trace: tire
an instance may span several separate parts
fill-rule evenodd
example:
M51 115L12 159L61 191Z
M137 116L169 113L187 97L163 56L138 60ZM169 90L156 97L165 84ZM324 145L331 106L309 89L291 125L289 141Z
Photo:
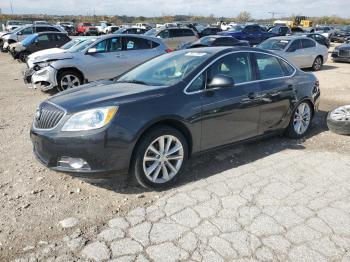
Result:
M25 51L24 51L20 53L19 52L18 58L21 62L25 63L27 59L27 57L28 57L30 53Z
M61 72L60 72L58 76L57 82L58 84L57 89L59 92L71 88L81 85L83 82L83 78L80 73L77 72L72 70L65 70ZM67 85L63 84L67 81ZM70 78L70 82L69 80Z
M350 105L345 105L334 109L328 113L327 118L327 125L330 131L331 131L337 134L344 135L350 135Z
M318 71L322 68L323 64L323 58L321 56L317 56L314 61L312 66L312 70L314 71Z
M182 133L175 129L168 126L160 125L153 128L144 135L141 138L135 150L131 163L130 174L133 180L143 187L155 189L162 189L167 188L176 183L184 169L188 158L188 144ZM160 152L160 142L163 137L163 152L167 150L168 146L168 153L172 150L179 149L168 156ZM156 154L150 147L152 146L160 154ZM170 156L177 159L174 159L169 160ZM172 141L169 147L168 144L170 140ZM147 169L149 173L147 174Z
M311 104L307 101L301 101L295 108L291 116L290 122L285 132L285 135L289 137L294 139L298 139L304 137L307 133L311 125L312 118L313 114L313 110ZM303 106L305 106L304 108L303 110Z

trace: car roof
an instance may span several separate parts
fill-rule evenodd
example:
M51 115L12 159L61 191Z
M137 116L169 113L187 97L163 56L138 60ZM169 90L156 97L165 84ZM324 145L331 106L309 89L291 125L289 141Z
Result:
M276 56L277 55L273 52L266 50L254 47L233 46L232 46L217 46L213 47L201 47L193 49L187 49L176 51L177 52L191 52L198 53L203 52L214 55L217 54L221 53L223 54L232 52L237 51L258 52L269 54Z
M42 32L35 33L36 35L40 35L49 33L52 34L57 34L66 35L68 34L64 32L52 31L46 31Z
M292 35L290 36L282 36L272 37L272 39L285 40L291 40L300 39L304 39L308 37L304 35Z

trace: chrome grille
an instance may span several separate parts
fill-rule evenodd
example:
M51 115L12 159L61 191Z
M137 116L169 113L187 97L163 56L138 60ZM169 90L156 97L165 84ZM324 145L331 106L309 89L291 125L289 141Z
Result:
M34 122L34 127L40 129L51 129L55 127L59 122L65 114L64 110L63 110L52 104L51 103L43 102L39 107L35 115Z
M339 56L342 57L350 57L350 50L340 50L339 52Z

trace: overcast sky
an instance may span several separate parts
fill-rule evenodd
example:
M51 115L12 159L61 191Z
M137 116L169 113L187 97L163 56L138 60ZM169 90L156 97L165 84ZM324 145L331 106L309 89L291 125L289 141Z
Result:
M100 15L115 15L152 16L182 14L186 15L190 14L195 15L208 15L213 14L216 16L235 17L240 11L247 11L251 13L254 18L269 18L272 16L267 12L277 12L282 13L275 16L302 15L310 16L337 15L343 17L350 17L349 6L350 0L319 0L315 1L305 0L101 0L4 0L0 0L0 7L3 13L11 13L10 2L12 1L13 7L15 13L41 13L62 15L63 14L79 14L86 15L86 13Z

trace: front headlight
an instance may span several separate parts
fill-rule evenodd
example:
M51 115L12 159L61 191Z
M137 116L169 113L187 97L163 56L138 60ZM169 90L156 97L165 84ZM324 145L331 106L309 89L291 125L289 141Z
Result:
M45 62L47 61L43 62L36 63L37 66L41 68L46 68L44 67L50 66L51 62Z
M105 126L112 120L118 109L118 106L112 106L110 107L105 107L88 110L76 113L71 116L67 121L62 128L62 131L83 131L96 129L101 128Z

